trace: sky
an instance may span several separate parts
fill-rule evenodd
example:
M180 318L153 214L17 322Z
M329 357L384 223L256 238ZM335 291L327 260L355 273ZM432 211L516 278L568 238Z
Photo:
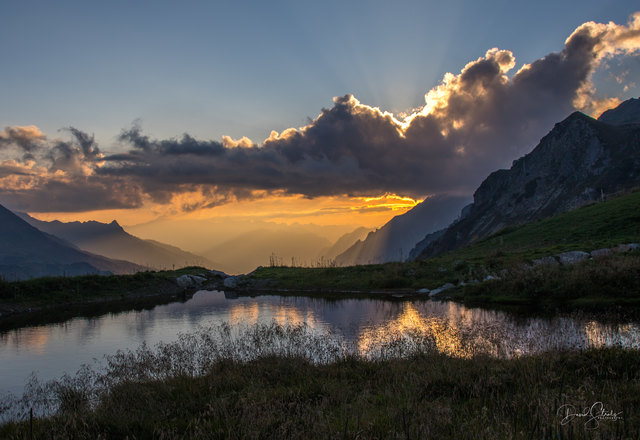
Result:
M544 1L521 3L502 1L327 1L145 2L3 1L0 31L0 204L48 219L117 221L129 225L176 219L248 219L350 226L378 226L432 194L470 194L492 170L504 167L527 152L558 122L577 109L596 116L603 110L640 93L640 9L635 1Z

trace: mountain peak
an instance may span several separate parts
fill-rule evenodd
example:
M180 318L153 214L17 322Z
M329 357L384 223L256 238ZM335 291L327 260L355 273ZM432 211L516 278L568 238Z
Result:
M640 98L632 98L623 102L616 107L602 113L598 119L600 121L612 125L616 125L635 124L640 123Z
M468 244L476 240L490 235L505 227L537 220L599 200L604 196L637 186L640 182L640 153L637 142L640 131L640 99L632 99L605 113L597 121L581 112L575 112L554 127L531 152L515 161L509 170L499 170L492 173L483 181L474 194L474 202L467 216L457 223L450 226L444 234L426 247L421 253L421 257L430 257Z

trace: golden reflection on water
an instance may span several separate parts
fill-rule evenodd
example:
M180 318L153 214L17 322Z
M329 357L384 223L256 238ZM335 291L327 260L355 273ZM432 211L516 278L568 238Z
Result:
M584 326L584 330L589 346L597 348L606 346L619 345L634 348L640 348L640 326L634 323L620 324L602 324L595 321L589 321Z
M264 304L260 307L257 303L249 304L235 303L230 306L228 313L228 319L230 324L235 325L254 325L260 322L267 323L273 321L282 326L306 324L312 327L318 327L320 324L312 312L303 312L294 307L274 304Z
M360 334L357 342L359 352L363 354L372 352L375 347L383 346L408 335L413 338L432 339L438 351L457 357L468 357L469 353L462 348L462 343L457 326L451 326L451 320L434 317L424 318L412 303L404 303L402 312L395 319L391 319L381 324L364 328Z
M19 329L19 330L5 334L3 345L17 349L24 349L36 354L41 354L45 352L45 349L49 341L50 333L45 329L36 327L36 328Z
M254 325L257 324L260 314L258 302L250 304L233 304L229 309L228 313L228 317L229 323L233 325L242 324Z

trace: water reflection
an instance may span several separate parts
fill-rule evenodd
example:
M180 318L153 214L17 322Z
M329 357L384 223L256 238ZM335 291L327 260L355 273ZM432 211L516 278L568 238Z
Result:
M0 392L20 393L26 377L34 370L43 379L57 378L65 372L74 372L84 363L89 363L120 350L134 349L144 342L152 346L161 341L176 341L178 334L191 332L198 328L227 323L232 326L277 323L281 325L305 324L314 331L338 336L358 354L368 357L397 356L423 343L451 356L470 357L480 353L508 357L555 349L613 346L640 348L640 325L636 322L613 324L576 316L547 319L533 318L519 318L503 312L468 308L452 302L418 301L387 301L371 299L351 299L332 301L317 298L268 296L227 298L222 292L204 292L198 292L190 301L156 307L152 310L123 312L90 319L76 318L63 323L21 329L0 334Z

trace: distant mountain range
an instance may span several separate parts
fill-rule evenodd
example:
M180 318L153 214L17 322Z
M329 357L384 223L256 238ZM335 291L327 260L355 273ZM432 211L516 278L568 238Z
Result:
M273 263L278 264L291 265L291 264L308 266L313 265L319 261L319 252L330 247L331 243L328 239L308 232L301 232L293 230L267 230L261 229L248 232L211 248L203 254L209 258L222 260L226 266L230 267L231 273L247 273L259 266L268 266Z
M41 221L32 217L25 213L16 213L24 220L38 229L67 241L83 250L115 259L127 260L140 265L155 269L169 269L187 266L196 265L223 270L222 265L215 263L204 257L183 250L177 247L150 240L144 240L127 233L115 220L109 224L94 221L80 222Z
M471 202L471 197L449 196L435 196L426 199L409 211L392 219L379 229L368 234L366 239L358 241L334 259L339 266L366 264L371 264L406 260L410 251L416 243L427 235L445 228L455 220L463 207Z
M640 99L629 99L614 109L604 112L597 120L578 112L572 114L553 128L530 153L515 161L509 170L499 170L489 175L475 192L474 201L463 217L417 253L419 258L434 256L466 245L497 232L506 227L541 219L599 200L608 195L640 186Z
M145 269L145 267L125 261L111 259L80 250L71 244L49 234L43 232L32 226L4 207L0 205L0 277L9 281L44 276L94 274L113 274L133 273Z

